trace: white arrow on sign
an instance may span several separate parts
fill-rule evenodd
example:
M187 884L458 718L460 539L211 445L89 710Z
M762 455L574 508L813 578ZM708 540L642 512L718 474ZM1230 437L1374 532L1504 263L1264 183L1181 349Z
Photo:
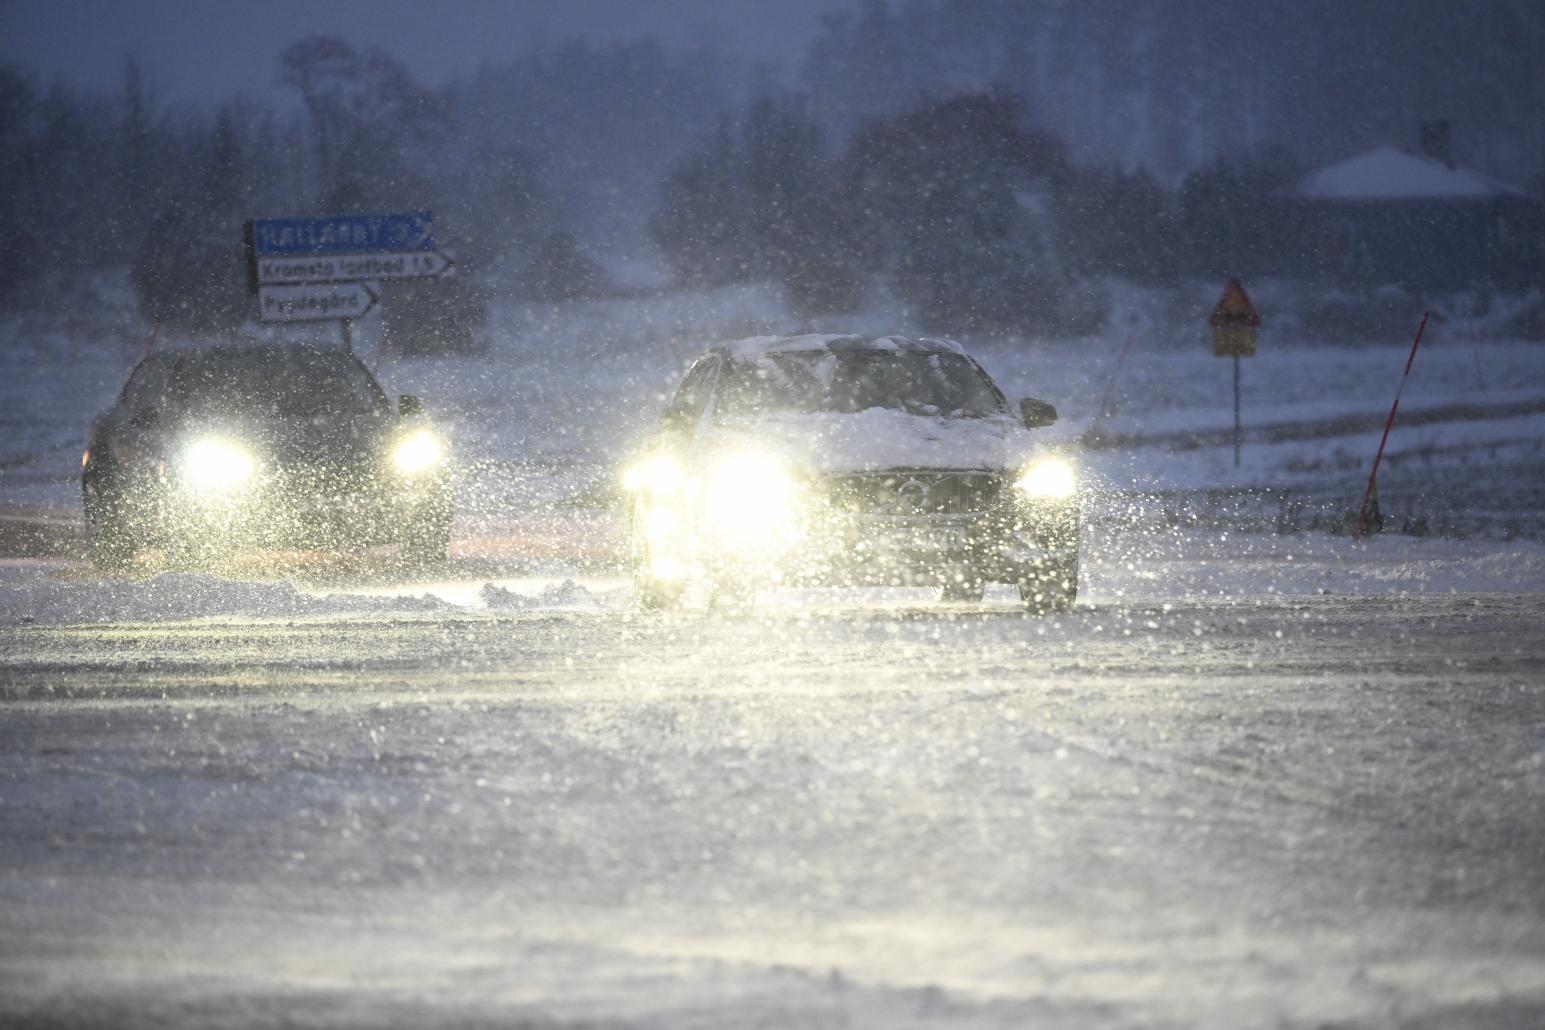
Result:
M256 260L258 283L263 284L280 284L346 282L369 280L437 277L451 267L452 262L438 251L397 253L390 252L338 255L318 255L298 257L261 257Z
M263 285L259 290L260 318L265 321L293 322L360 318L373 307L379 295L369 282Z

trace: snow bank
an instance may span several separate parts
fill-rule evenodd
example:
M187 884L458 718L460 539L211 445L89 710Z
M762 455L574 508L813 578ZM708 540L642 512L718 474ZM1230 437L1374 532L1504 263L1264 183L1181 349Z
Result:
M533 595L524 594L487 582L480 591L483 603L489 610L531 610L561 608L581 608L598 609L603 607L602 599L590 590L570 579L548 586Z
M1368 596L1451 593L1534 593L1545 591L1545 546L1522 541L1505 544L1385 535L1355 541L1347 537L1312 534L1271 536L1192 532L1131 535L1105 529L1085 539L1082 600L1099 605L1132 601L1335 595Z
M307 595L286 582L235 581L208 574L167 572L145 580L60 581L27 574L13 567L0 586L0 624L66 624L178 620L208 617L241 618L276 618L390 611L408 612L445 610L454 607L434 597L371 596L354 594Z
M1430 558L1422 561L1397 561L1368 570L1366 576L1370 581L1390 584L1415 592L1426 592L1429 588L1446 592L1537 591L1545 587L1545 552L1535 546L1467 556Z

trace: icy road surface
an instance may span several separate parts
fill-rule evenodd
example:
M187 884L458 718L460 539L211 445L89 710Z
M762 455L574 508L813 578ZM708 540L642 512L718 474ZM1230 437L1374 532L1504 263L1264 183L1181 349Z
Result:
M1232 465L1231 373L1199 336L1216 285L1181 303L1126 289L1105 340L979 342L973 349L1010 396L1050 399L1063 415L1046 440L1071 447L1097 503L1085 521L1086 589L1072 616L1027 620L1001 590L981 606L940 606L923 594L777 596L756 616L634 616L612 483L701 344L794 325L764 286L589 302L564 310L496 304L486 357L384 364L387 391L420 395L454 440L459 517L446 576L410 582L381 566L285 558L189 576L148 561L123 580L98 577L85 566L77 470L91 416L108 404L150 336L121 277L59 319L0 317L0 1027L585 1027L590 1028L1541 1027L1545 1014L1545 347L1435 332L1417 359L1378 483L1390 533L1361 545L1346 538L1409 346L1302 342L1274 315L1243 375L1243 466ZM885 305L843 328L897 331ZM371 356L380 342L367 319L358 338Z
M299 1026L745 1027L1545 1026L1545 593L1245 596L1169 601L1104 596L1064 618L1028 620L1006 602L964 608L896 597L803 599L748 616L636 617L598 585L588 606L436 605L102 625L30 624L0 626L0 1024L120 1027Z

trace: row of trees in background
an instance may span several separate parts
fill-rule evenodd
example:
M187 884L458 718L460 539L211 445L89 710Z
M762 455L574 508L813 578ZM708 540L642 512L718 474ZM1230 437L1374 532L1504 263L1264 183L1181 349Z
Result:
M1239 167L1221 162L1190 175L1178 192L1167 191L1148 173L1076 166L1064 142L1034 124L1022 99L1004 92L980 92L929 103L895 117L872 119L839 149L831 148L803 96L760 97L736 120L723 122L711 144L686 156L667 175L649 228L679 284L699 286L772 278L780 282L792 307L808 314L849 311L863 303L872 286L882 283L933 329L1078 333L1096 328L1104 313L1097 281L1105 276L1162 286L1234 266L1249 211L1262 206L1294 176L1287 163Z
M1430 69L1441 68L1458 106L1460 146L1516 165L1545 146L1537 125L1512 125L1531 97L1545 103L1545 73L1502 39L1545 39L1545 15L1509 0L1446 20L1447 4L1385 0L1339 15L1348 27L1321 40L1313 31L1329 0L1286 6L1251 0L1244 9L1320 62L1339 99L1352 89L1367 100L1347 117L1328 108L1324 82L1299 83L1263 31L1232 42L1227 53L1197 47L1215 9L1197 0L1158 7L1125 0L913 0L902 5L866 0L854 12L826 18L791 91L763 82L748 100L735 68L705 51L671 55L654 42L541 47L438 87L423 85L393 56L330 37L305 38L281 53L274 72L298 103L290 112L238 98L209 111L165 106L132 59L109 97L40 88L15 68L0 68L0 303L21 303L50 276L93 265L128 266L148 316L196 331L231 325L252 310L239 258L240 223L248 217L433 207L441 244L455 253L458 274L429 289L388 283L393 336L464 340L493 292L544 301L603 296L631 263L661 259L676 284L695 286L775 279L795 309L814 315L852 310L883 290L938 330L1079 332L1100 322L1102 277L1157 284L1248 269L1250 220L1337 140L1398 141L1397 122L1413 123ZM1388 47L1351 65L1330 59L1400 13L1410 15ZM1453 53L1496 52L1486 73L1454 64ZM1271 148L1271 139L1293 139L1297 152Z
M241 248L241 223L252 217L433 208L441 244L455 256L457 272L428 291L407 283L387 283L397 336L463 336L482 316L490 285L533 299L570 299L605 292L607 276L570 227L570 205L586 206L569 191L552 191L545 183L564 180L489 111L499 90L484 80L434 90L416 81L401 63L379 50L357 50L336 37L310 37L291 46L279 56L277 75L301 103L289 114L238 98L209 111L161 106L137 62L127 60L120 87L110 96L82 96L59 86L44 92L15 67L0 68L0 304L23 304L52 280L92 267L127 267L147 318L195 333L233 327L252 312ZM565 48L569 74L598 77L646 96L656 93L648 79L674 74L651 43L600 50ZM531 55L529 62L545 66L546 55ZM506 85L525 89L524 77Z
M1495 0L1472 5L1443 0L1232 0L948 0L859 0L851 10L829 16L805 55L799 81L818 120L845 134L876 118L894 118L925 103L996 86L1032 98L1040 124L1069 142L1084 164L1148 169L1170 186L1218 159L1254 162L1276 145L1291 144L1296 160L1315 168L1380 143L1414 144L1418 118L1449 119L1463 162L1519 183L1541 174L1545 151L1545 61L1545 7L1536 0Z
M708 286L770 278L781 284L793 309L813 315L854 310L884 287L940 331L1080 332L1096 327L1103 314L1097 280L1108 275L1157 284L1226 267L1237 245L1230 211L1254 205L1292 176L1288 162L1240 169L1223 161L1194 173L1174 192L1145 173L1077 166L1062 139L1037 126L1020 97L993 90L928 102L895 116L874 118L838 144L804 95L768 90L737 111L708 116L704 82L666 60L656 47L568 48L440 90L426 88L389 54L356 50L337 38L312 36L280 54L277 74L301 102L298 116L237 100L208 113L158 109L141 69L129 60L116 96L89 102L58 89L40 95L13 68L0 70L0 238L0 287L16 302L41 275L91 264L127 264L147 318L193 332L238 325L252 310L240 254L240 223L259 214L336 213L434 207L442 242L455 251L459 274L434 285L388 284L389 335L406 347L465 348L493 290L532 299L565 300L603 295L610 287L607 272L572 227L576 190L596 189L615 245L627 220L652 241L679 286ZM624 186L619 167L587 179L580 146L540 160L519 141L553 135L554 126L529 113L518 131L496 115L549 84L545 106L578 105L590 76L623 83L634 104L649 82L698 112L698 125L662 144L660 123L623 146L648 152L657 172L649 191ZM637 119L610 119L615 134L634 130ZM555 160L566 182L590 185L555 191Z

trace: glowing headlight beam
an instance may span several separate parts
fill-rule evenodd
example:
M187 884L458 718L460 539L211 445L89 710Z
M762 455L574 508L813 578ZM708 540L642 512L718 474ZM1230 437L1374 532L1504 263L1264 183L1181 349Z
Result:
M1016 483L1017 488L1028 496L1038 498L1067 498L1075 492L1076 480L1072 467L1066 462L1059 459L1049 458L1037 462L1024 471Z
M650 562L650 573L655 579L668 582L680 581L686 577L687 568L680 560L672 557L657 557Z
M685 482L685 474L680 464L669 455L657 454L645 457L628 468L623 474L623 488L630 493L648 492L654 494L668 494L677 492Z
M400 474L413 475L429 470L441 462L444 455L444 447L438 438L429 430L421 429L412 432L400 439L393 448L391 457L393 466Z
M761 455L752 454L734 456L717 465L709 479L706 499L709 513L721 527L760 531L787 521L795 498L796 484L776 461Z
M181 466L186 482L195 489L212 492L223 492L239 487L252 477L256 469L256 464L249 451L234 442L217 438L205 438L194 442L184 454Z

